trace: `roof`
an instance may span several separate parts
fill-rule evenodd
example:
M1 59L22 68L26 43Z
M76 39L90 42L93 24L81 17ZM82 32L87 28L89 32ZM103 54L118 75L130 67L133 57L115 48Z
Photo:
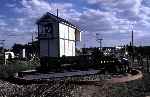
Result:
M66 20L60 17L58 17L55 15L51 13L48 12L44 15L39 19L38 19L36 23L38 24L44 20L48 18L53 19L57 22L61 23L72 26L74 28L78 29L78 27Z

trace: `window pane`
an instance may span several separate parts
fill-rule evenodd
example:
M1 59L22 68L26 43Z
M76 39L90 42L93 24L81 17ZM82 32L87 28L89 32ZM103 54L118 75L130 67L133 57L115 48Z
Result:
M63 24L59 23L59 32L60 38L66 38L64 37L65 31L65 26Z
M70 27L69 28L69 40L75 40L75 29Z
M64 54L65 56L64 49L64 40L62 39L60 39L60 56L61 58Z

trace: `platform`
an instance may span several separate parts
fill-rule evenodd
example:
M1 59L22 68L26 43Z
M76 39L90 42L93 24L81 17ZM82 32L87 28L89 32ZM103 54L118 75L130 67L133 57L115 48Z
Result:
M19 80L26 83L35 83L39 82L38 83L42 82L42 83L46 82L50 83L49 82L59 81L72 83L81 84L97 84L97 85L102 82L110 83L114 84L115 83L122 83L131 81L139 79L143 77L143 75L141 71L133 69L130 73L122 74L98 74L99 70L93 70L83 71L77 70L79 71L73 71L71 72L65 71L61 73L47 72L49 73L39 73L36 71L33 70L27 71L22 72L26 74L22 74L21 77L17 75L19 75L18 73L15 77L19 82Z

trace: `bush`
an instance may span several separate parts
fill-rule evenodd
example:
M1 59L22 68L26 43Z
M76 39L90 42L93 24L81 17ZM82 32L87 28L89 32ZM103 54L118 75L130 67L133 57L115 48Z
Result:
M10 60L6 65L4 64L2 65L1 63L0 68L0 78L7 78L13 76L14 76L15 73L26 70L31 69L35 69L36 65L35 67L35 64L30 63L32 62L22 61L14 60L10 62Z

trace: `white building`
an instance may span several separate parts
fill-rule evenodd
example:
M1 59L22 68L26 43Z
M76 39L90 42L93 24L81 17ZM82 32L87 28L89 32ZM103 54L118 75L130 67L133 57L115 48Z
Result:
M38 29L38 35L40 47L40 57L54 57L71 56L75 56L75 53L76 41L80 41L81 39L81 35L79 29L77 27L65 20L52 14L47 12L46 14L37 21Z

